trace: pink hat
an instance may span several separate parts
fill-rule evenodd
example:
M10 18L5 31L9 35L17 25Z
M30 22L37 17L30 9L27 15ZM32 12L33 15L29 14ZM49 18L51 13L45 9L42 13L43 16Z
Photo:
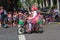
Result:
M32 6L31 10L34 11L38 10L39 9L35 6Z

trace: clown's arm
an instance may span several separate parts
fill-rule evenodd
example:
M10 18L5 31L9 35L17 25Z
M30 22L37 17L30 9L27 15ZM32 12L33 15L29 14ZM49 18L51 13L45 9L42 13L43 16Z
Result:
M33 19L35 16L36 18L37 12L35 11L33 12L32 13L32 18L31 18L29 19Z

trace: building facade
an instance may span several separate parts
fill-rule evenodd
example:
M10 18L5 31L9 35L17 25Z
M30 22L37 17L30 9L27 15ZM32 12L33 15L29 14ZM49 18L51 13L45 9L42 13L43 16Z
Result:
M53 7L51 6L56 5L59 11L60 11L60 0L44 0L43 5L42 3L43 6L41 7L49 7L47 6Z
M42 8L43 7L52 7L53 5L57 5L58 10L60 10L60 0L43 0L43 3L40 3L40 7ZM24 2L22 0L19 1ZM25 1L27 0L23 0ZM33 1L34 0L32 0L32 1Z

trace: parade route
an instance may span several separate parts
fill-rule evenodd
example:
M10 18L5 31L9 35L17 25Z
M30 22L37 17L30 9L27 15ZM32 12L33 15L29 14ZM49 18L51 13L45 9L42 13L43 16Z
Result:
M0 40L60 40L60 24L47 24L49 25L44 25L44 32L42 33L38 33L26 34L18 35L17 31L18 27L13 27L5 29L6 28L0 28Z
M20 40L26 40L25 35L18 35L19 39Z

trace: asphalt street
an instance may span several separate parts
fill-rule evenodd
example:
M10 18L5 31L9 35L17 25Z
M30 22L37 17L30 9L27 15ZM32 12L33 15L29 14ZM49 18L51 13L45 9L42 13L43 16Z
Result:
M18 27L11 27L6 29L4 28L0 28L0 40L18 40L17 28Z
M49 25L44 25L44 33L35 33L29 34L25 34L26 40L60 40L60 24L47 24Z
M44 27L44 32L42 33L36 33L28 34L18 35L17 32L17 27L11 27L6 29L4 28L0 28L0 40L60 40L60 24L47 24L49 25L44 25L43 29Z

